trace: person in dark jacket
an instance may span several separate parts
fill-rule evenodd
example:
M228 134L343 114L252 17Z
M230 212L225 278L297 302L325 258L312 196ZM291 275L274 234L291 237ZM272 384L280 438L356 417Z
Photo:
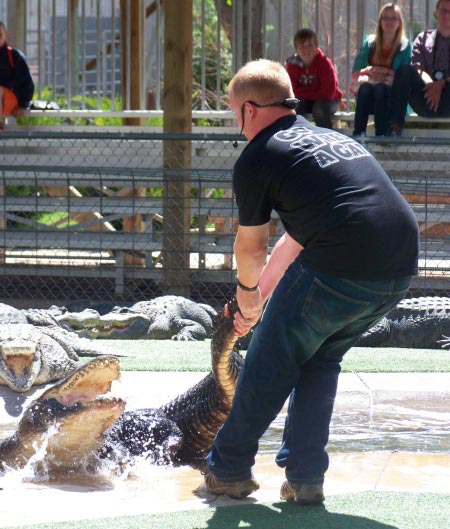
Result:
M0 21L0 128L3 128L5 116L11 115L15 117L20 117L29 105L34 93L34 84L24 53L7 45L7 32L5 24Z
M294 46L296 53L286 59L285 66L291 80L293 90L295 95L300 101L297 107L297 114L304 115L311 112L317 126L332 128L332 117L337 110L343 94L338 87L338 82L335 69L331 61L318 46L317 34L311 29L305 28L298 31L294 37Z

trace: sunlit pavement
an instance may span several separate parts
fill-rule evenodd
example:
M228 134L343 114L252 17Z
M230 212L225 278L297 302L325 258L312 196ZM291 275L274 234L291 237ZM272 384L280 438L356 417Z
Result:
M11 472L0 478L0 518L2 528L21 524L105 517L204 508L209 506L232 504L237 501L224 497L199 498L191 492L203 482L199 472L187 467L177 468L151 467L147 464L140 464L127 476L65 477L59 481L36 481L29 471ZM370 490L430 492L450 493L450 455L448 450L433 453L378 450L362 452L331 452L330 457L330 468L326 475L325 496ZM341 374L336 406L345 408L352 401L369 408L378 402L402 402L405 398L414 402L418 410L423 403L431 401L438 407L448 410L450 391L449 374ZM120 383L116 389L126 398L128 408L154 407L166 402L203 378L204 373L170 373L124 372ZM262 487L244 502L278 501L279 489L284 478L283 471L274 464L274 453L263 453L258 456L253 473ZM0 386L0 438L10 435L14 428L18 412L28 401ZM37 396L45 388L38 388L30 398Z

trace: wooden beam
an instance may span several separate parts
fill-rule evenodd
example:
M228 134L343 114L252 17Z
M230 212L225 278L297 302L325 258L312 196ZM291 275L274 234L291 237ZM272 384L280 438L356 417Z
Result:
M190 180L182 175L183 171L169 171L173 169L186 169L191 167L191 141L165 140L163 148L163 167L167 169L165 182L164 203L163 261L165 289L167 293L189 294L190 243ZM165 12L164 21L164 87L163 91L164 133L190 133L192 129L192 54L193 4L192 0L165 0L164 5Z
M25 53L26 53L26 0L8 0L7 4L8 18L7 22L8 40L9 44Z
M129 104L129 110L137 110L141 109L143 85L144 59L142 51L143 27L143 0L120 0L120 13L122 32L122 97L124 110ZM133 126L145 126L145 118L125 118L122 124ZM127 102L127 94L129 94L129 99Z

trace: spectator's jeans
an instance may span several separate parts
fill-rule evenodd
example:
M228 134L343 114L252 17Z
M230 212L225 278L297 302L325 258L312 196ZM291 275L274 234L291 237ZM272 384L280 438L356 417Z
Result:
M272 296L250 343L229 416L218 432L212 449L206 457L209 469L222 481L233 482L250 478L260 438L281 410L287 398L291 394L281 449L276 458L277 465L286 468L286 476L290 481L300 483L322 483L328 466L328 456L325 450L327 444L341 361L347 350L355 344L362 333L380 320L407 293L411 278L377 281L353 281L312 273L296 260L288 269Z
M355 114L353 135L359 135L366 132L369 114L373 114L375 123L375 134L380 137L386 133L389 108L389 100L391 87L383 83L378 83L374 84L367 82L361 84L357 93Z
M316 125L320 127L332 128L332 119L338 108L338 100L319 100L315 101L311 100L300 99L299 103L296 110L297 114L305 115L311 112Z
M390 124L403 128L405 122L405 118L408 102L418 115L425 117L450 117L450 84L446 83L441 95L440 103L436 112L433 112L428 106L425 99L423 90L425 85L416 68L411 65L403 65L396 71L391 93L390 106L390 115L389 120Z

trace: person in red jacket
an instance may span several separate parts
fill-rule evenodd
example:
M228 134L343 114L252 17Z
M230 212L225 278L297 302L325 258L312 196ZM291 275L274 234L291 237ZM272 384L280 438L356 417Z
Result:
M297 31L294 37L294 46L296 53L288 57L285 62L286 69L290 77L294 93L300 101L297 107L297 114L305 115L311 112L317 126L332 128L332 118L337 109L342 98L342 93L338 86L338 82L336 72L332 62L322 51L318 46L318 39L316 34L312 29L304 28Z

